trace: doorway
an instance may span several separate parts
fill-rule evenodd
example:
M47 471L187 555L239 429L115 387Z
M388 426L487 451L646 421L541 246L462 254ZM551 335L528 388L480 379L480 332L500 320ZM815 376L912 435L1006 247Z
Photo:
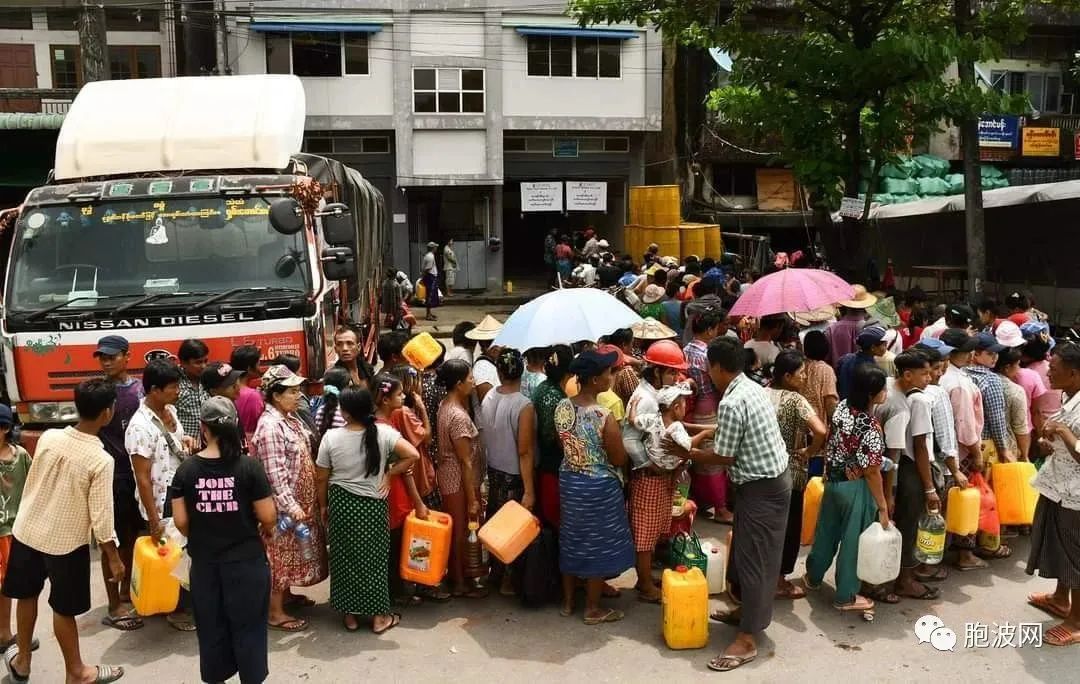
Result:
M437 242L436 260L441 274L444 270L443 249L449 239L454 239L454 252L458 262L457 289L468 290L486 289L487 271L487 241L491 234L491 190L485 187L465 187L467 188L407 189L410 263L411 275L419 279L420 263L428 242Z

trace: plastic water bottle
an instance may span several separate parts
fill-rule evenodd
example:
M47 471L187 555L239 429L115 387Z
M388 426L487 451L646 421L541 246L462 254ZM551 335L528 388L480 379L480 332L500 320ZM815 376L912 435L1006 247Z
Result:
M293 519L288 514L282 514L278 516L277 528L279 533L284 534L290 531L294 525Z
M306 561L312 561L315 557L315 549L314 549L311 529L303 522L296 522L294 529L294 533L297 539L301 557Z
M936 509L931 509L928 513L924 514L919 521L916 539L915 556L917 560L928 565L940 564L944 553L946 530L945 520Z

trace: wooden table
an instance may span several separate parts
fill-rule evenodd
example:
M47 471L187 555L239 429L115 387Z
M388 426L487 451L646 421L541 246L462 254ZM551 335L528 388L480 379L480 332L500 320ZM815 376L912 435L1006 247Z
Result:
M925 275L935 277L937 284L936 295L943 297L950 291L962 295L965 290L965 285L967 278L967 267L962 265L917 265L910 268L914 273L908 280L908 289L911 290L911 280L916 275ZM959 287L954 290L947 290L946 286L955 277L959 283Z

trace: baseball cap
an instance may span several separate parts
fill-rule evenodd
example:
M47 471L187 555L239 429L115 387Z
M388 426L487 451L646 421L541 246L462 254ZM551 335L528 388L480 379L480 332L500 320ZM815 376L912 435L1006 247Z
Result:
M994 334L998 342L1006 347L1010 348L1023 346L1025 342L1023 335L1019 326L1015 323L1009 320L1004 320L998 324Z
M569 367L570 373L579 376L590 377L594 377L598 375L608 368L614 366L619 358L619 354L613 352L605 354L598 351L589 350L583 352L573 359Z
M1008 348L1000 343L993 334L985 332L979 332L974 337L976 345L976 349L980 351L988 351L994 353L999 353Z
M954 304L947 308L945 316L947 322L951 320L960 325L971 325L977 318L975 313L971 307L965 304Z
M611 365L616 368L620 368L626 364L626 358L621 349L615 345L609 344L603 344L598 347L597 351L602 355L607 355L614 354L616 359Z
M1048 344L1050 349L1053 349L1056 344L1055 340L1050 334L1050 327L1046 322L1030 321L1020 326L1020 329L1026 341L1030 341L1038 339L1044 339Z
M270 366L261 378L260 387L264 392L277 385L288 387L293 387L301 385L306 379L283 365L279 364Z
M8 427L14 424L13 412L10 407L4 404L0 404L0 427Z
M677 384L666 386L657 392L657 403L662 407L667 407L672 405L678 398L691 395L694 392L686 385L678 382Z
M208 391L225 386L230 386L240 379L244 374L244 372L233 368L230 364L223 362L212 362L206 366L200 377L201 383L204 389Z
M93 355L95 357L102 355L112 356L129 351L129 343L127 339L118 335L108 335L99 339L97 348Z
M610 247L610 243L605 239L600 239L598 242L598 247L603 248L608 248Z
M873 325L862 329L859 333L856 339L857 344L861 347L865 347L872 346L881 342L885 336L885 330L882 326Z
M946 329L941 333L940 342L958 352L972 352L976 347L976 343L974 339L963 330L955 329ZM921 341L926 343L931 337L926 340Z
M234 402L224 397L218 396L212 397L204 401L200 409L200 421L207 424L213 424L238 425L238 416Z
M941 356L946 356L957 350L956 347L951 346L941 339L931 337L920 340L915 346L937 351ZM966 336L964 337L968 340L971 339Z

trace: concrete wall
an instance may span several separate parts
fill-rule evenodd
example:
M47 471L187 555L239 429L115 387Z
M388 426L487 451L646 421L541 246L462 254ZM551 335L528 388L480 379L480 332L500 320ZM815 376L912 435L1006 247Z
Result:
M422 176L483 175L488 172L486 154L486 139L485 132L481 130L417 130L413 135L412 158L413 173Z

